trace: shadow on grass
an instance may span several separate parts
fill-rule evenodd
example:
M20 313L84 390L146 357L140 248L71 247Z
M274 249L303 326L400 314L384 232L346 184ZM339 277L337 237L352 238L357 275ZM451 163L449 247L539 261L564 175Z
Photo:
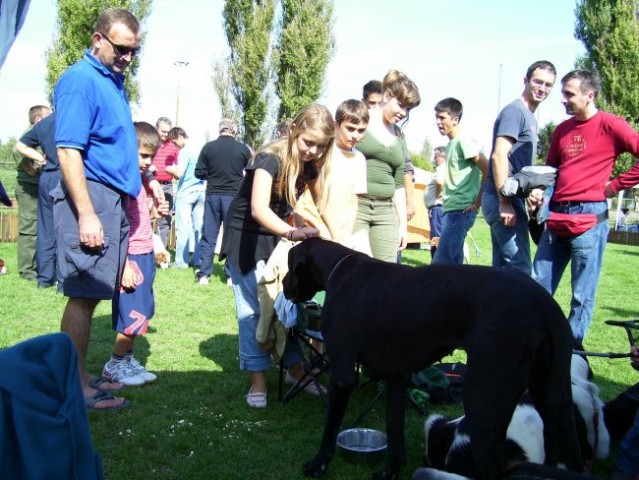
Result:
M95 447L104 459L106 478L135 480L188 478L192 480L219 478L254 478L267 479L302 478L301 465L314 455L319 445L326 408L318 397L301 393L285 405L277 400L277 373L273 368L267 375L269 387L268 408L260 410L247 407L244 397L248 383L247 375L238 371L232 372L191 371L187 372L155 371L159 378L155 384L137 388L128 388L121 394L131 402L128 408L115 412L91 412L89 416ZM411 408L407 415L407 438L408 464L402 471L408 476L420 465L423 454L423 420ZM373 466L350 464L337 454L330 466L330 478L351 479L367 478L384 464ZM353 394L343 426L349 425L373 395L375 388L367 388ZM385 430L384 421L385 402L381 400L365 418L361 426ZM144 461L132 467L130 460L135 451Z
M225 371L231 372L239 370L238 349L238 338L237 334L218 334L200 343L199 347L199 351L202 356L211 360Z
M600 309L604 311L610 312L610 318L606 318L606 320L611 320L630 319L639 318L639 309L635 308L630 309L628 308L622 308L611 306L606 306ZM625 334L624 329L619 331Z

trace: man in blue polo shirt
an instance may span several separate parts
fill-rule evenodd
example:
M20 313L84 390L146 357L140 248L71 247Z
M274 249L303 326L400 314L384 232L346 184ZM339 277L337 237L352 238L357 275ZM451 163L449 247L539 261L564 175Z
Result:
M87 50L82 60L69 68L58 81L54 93L57 114L55 138L62 175L61 185L55 192L54 218L58 236L58 262L63 281L63 290L68 299L60 328L70 335L78 351L80 375L87 407L96 410L118 409L126 405L126 399L113 397L109 390L122 388L121 384L100 382L90 376L85 367L93 313L100 300L110 300L117 294L128 243L129 227L121 201L124 194L136 198L141 187L136 136L122 75L140 48L140 27L136 18L128 11L110 7L100 14L92 38L92 48Z

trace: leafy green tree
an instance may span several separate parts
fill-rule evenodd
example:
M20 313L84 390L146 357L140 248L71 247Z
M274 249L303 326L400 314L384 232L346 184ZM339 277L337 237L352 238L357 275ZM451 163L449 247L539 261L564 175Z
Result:
M222 112L222 117L228 118L232 118L237 121L238 119L230 97L230 86L228 74L230 67L228 64L228 59L224 59L222 60L217 60L214 64L214 73L212 77L213 84L219 101Z
M13 149L17 141L16 137L11 137L5 142L0 145L0 168L7 169L14 171L16 170L16 162L14 156Z
M546 158L549 150L550 142L553 133L557 125L554 122L550 121L541 128L538 133L537 153L538 159L538 163L545 163Z
M100 12L107 8L113 7L124 8L133 13L142 25L151 11L152 0L58 0L57 27L57 35L50 48L46 51L47 71L47 92L50 102L53 103L53 90L59 78L67 68L82 58L85 50L91 46L96 21ZM139 86L136 77L140 61L139 57L135 57L126 74L125 86L130 100L136 103L140 100Z
M639 121L639 0L578 0L575 12L576 16L575 37L583 43L587 53L576 61L578 67L598 72L602 82L602 89L597 101L600 107L625 118L637 129ZM631 167L635 160L630 155L624 155L618 159L613 176Z
M276 76L275 86L280 100L278 119L295 117L302 108L315 101L320 96L327 66L333 55L335 47L333 32L333 5L331 0L282 0L282 18L280 28L280 35L275 50Z
M421 151L419 153L413 152L409 152L411 159L411 161L415 167L431 172L435 170L432 161L432 154L433 148L429 139L427 137L424 141Z
M230 56L228 60L228 81L232 95L238 108L237 114L240 130L248 144L254 146L262 144L264 136L263 126L268 112L268 100L267 89L273 68L270 54L271 34L273 26L275 7L274 0L226 0L223 13L225 33L230 50ZM229 105L224 96L219 94L224 91L224 75L220 72L215 74L222 82L216 88L222 106Z

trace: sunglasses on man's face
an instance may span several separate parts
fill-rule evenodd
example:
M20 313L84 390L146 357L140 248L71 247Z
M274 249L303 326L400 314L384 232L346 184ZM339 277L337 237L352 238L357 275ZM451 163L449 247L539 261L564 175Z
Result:
M133 57L139 54L140 50L140 47L132 48L121 45L116 44L108 38L107 34L99 33L105 39L112 45L114 52L120 56L124 57L130 55Z

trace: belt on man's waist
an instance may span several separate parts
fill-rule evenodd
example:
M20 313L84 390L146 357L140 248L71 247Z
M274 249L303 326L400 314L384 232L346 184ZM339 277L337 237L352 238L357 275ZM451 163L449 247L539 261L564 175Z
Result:
M172 181L168 180L170 181L157 181L162 185L167 185L172 184Z
M549 208L551 212L562 213L570 213L568 210L572 207L587 205L592 204L602 203L602 201L589 202L573 201L567 201L563 202L551 202ZM595 214L597 219L597 224L602 223L609 219L607 208L605 211Z
M365 194L358 194L358 197L371 200L387 201L392 199L392 197L385 197L373 195Z
M551 206L555 206L563 208L567 208L569 207L587 205L591 204L595 204L605 202L605 200L600 200L602 201L565 201L561 202L551 201L550 204Z

